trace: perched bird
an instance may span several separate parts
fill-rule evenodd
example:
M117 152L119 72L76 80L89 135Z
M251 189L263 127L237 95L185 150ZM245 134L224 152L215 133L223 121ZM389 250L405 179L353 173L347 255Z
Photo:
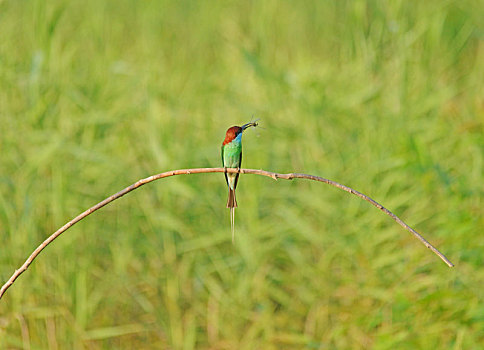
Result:
M235 126L231 127L227 130L226 135L221 148L222 162L224 168L236 168L240 169L242 158L242 135L243 131L250 127L256 127L258 122L251 122L240 126ZM234 242L235 207L237 207L237 203L235 193L239 176L239 173L227 173L225 170L225 177L229 191L227 204L227 208L230 208L230 212L232 235L232 242Z

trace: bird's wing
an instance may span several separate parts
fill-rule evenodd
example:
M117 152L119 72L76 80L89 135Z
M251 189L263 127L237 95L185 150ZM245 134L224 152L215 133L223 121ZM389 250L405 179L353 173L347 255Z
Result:
M236 173L234 185L234 190L236 189L238 181L239 175L239 173ZM239 164L238 168L240 169L241 168L242 156L242 150L240 153L239 160Z
M225 169L224 158L224 146L222 145L221 150L221 152L222 164ZM227 185L229 186L228 178L227 176L227 172L224 172L225 177Z

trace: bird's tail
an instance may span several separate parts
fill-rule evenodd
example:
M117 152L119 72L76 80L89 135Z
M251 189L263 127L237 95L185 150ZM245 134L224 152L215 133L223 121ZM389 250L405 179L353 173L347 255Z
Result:
M231 223L232 239L232 243L234 243L235 233L235 208L238 206L237 203L235 194L235 190L234 190L229 187L229 195L227 204L227 208L230 208L230 219Z
M229 187L229 194L227 204L227 208L234 208L238 206L237 203L235 194L235 190Z
M234 244L235 238L235 207L231 207L230 210L231 227L232 235L232 244Z

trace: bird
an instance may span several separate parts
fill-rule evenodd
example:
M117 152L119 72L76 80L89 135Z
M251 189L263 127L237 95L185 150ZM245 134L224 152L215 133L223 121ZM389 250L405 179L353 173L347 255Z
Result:
M230 209L230 213L232 236L232 243L234 243L235 232L234 228L235 224L235 209L238 205L236 199L235 192L237 185L239 176L239 172L235 173L227 173L226 168L235 168L240 169L242 160L242 135L243 131L250 127L255 127L258 125L257 121L253 122L247 123L241 126L231 126L226 132L225 138L222 144L221 149L222 163L225 170L225 177L229 192L228 195L228 199L226 207Z

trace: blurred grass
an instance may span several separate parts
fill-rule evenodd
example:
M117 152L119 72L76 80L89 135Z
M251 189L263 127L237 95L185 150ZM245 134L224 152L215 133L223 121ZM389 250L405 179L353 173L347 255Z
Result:
M303 172L323 176L360 190L388 207L442 250L457 266L450 270L401 227L365 202L322 184L242 176L238 192L236 245L232 247L223 176L211 174L166 179L137 190L81 222L49 246L0 301L0 348L39 349L169 348L176 349L351 349L480 348L484 343L483 201L484 99L484 4L480 1L305 1L301 2L85 1L0 1L0 197L0 279L4 282L43 239L78 213L142 177L175 168L220 166L220 145L227 127L245 122L254 114L265 128L244 134L244 167L283 172Z

